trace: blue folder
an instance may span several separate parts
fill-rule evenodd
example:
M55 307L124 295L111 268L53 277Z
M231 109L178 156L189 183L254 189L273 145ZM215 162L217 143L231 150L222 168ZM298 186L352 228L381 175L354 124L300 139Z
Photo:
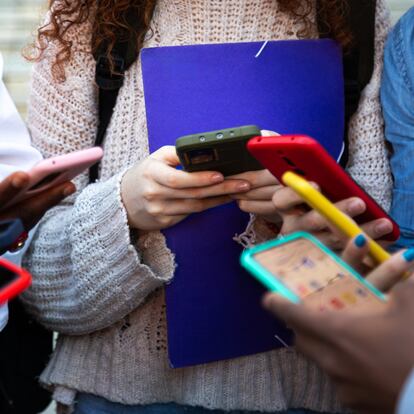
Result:
M177 138L188 134L252 124L281 133L297 133L308 134L321 142L332 156L339 157L343 144L344 118L344 92L341 49L332 40L302 40L151 48L142 50L142 64L150 150L154 151L164 145L174 145ZM283 342L290 343L291 334L282 323L269 315L261 308L262 287L239 266L239 256L243 248L233 240L234 235L243 233L249 220L248 215L240 212L235 203L188 217L184 222L164 231L169 246L176 256L177 268L174 280L166 289L169 359L173 367L182 367L259 353L280 347Z

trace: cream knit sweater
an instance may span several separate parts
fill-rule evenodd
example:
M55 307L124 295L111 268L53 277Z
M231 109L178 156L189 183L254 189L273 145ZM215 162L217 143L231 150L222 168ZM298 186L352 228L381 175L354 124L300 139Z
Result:
M328 412L340 411L333 387L314 365L297 354L294 349L285 349L248 357L178 370L170 369L167 358L165 308L162 286L173 277L174 259L160 233L145 234L132 246L125 210L120 197L120 181L125 170L148 155L147 130L140 65L138 61L127 74L107 135L100 182L87 186L87 176L79 178L77 195L48 213L41 223L25 263L34 276L33 286L24 296L28 309L47 327L60 333L56 349L41 380L55 391L55 399L70 406L78 391L95 394L123 404L144 404L158 402L173 402L210 408L279 411L293 406ZM69 33L77 50L67 70L67 82L58 85L51 76L50 66L53 47L48 58L35 66L30 104L29 125L34 143L46 157L88 147L93 144L97 126L97 91L94 85L94 61L88 50L91 36L89 24ZM152 23L153 35L145 41L147 47L277 39L295 39L301 27L295 19L279 11L276 0L160 0ZM385 207L389 207L391 182L384 142L379 93L382 51L389 24L385 1L378 2L375 74L362 99L359 110L353 120L350 135L350 169L355 178Z

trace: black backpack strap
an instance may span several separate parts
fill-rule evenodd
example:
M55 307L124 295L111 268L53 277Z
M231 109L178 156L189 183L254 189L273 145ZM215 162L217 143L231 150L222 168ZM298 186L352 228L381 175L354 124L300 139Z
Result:
M347 16L348 26L351 30L353 36L353 40L350 50L345 51L343 59L345 86L345 150L340 163L345 167L348 161L349 148L348 143L348 132L350 120L357 110L363 89L365 88L370 81L373 74L374 66L375 42L376 0L347 0ZM321 37L331 37L331 34L322 20L320 14L318 13L318 26ZM320 11L320 0L318 0L318 12Z
M103 42L99 49L94 55L96 63L95 81L99 89L98 98L98 114L99 120L97 133L95 141L95 146L102 146L104 141L105 135L110 122L120 89L123 85L125 73L136 60L139 53L137 36L127 36L125 40L118 40L111 51L112 67L108 58L109 42ZM93 182L98 178L99 162L90 168L89 173L89 182ZM133 10L128 15L129 23L134 27L138 27L139 21L134 17L138 14ZM125 39L121 32L117 39Z

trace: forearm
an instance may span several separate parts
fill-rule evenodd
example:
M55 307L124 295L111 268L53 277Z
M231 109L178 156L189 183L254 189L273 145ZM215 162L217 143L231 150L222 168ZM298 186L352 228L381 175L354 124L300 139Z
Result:
M105 328L120 320L143 302L147 295L172 277L174 269L173 260L161 244L155 257L144 250L141 256L131 242L126 212L122 204L119 189L120 174L105 182L89 186L79 195L73 206L60 206L50 213L40 225L25 262L33 276L33 285L23 296L23 300L32 314L49 329L68 334L84 334ZM138 244L145 244L145 240L140 240Z

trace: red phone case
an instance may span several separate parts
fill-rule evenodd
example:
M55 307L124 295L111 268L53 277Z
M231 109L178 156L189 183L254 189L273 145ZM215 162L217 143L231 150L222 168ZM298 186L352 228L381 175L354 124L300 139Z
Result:
M400 236L400 230L398 226L376 202L364 191L326 151L317 141L307 136L299 135L285 135L287 136L257 137L251 139L247 146L252 155L280 181L284 173L288 171L296 172L310 181L316 182L320 187L322 191L333 203L352 197L359 197L366 203L367 211L354 219L359 223L364 223L385 217L393 222L393 231L382 239L395 242Z
M2 288L0 290L0 305L12 299L22 292L28 287L30 286L32 280L31 275L27 271L4 259L0 257L0 267L16 275L15 279ZM0 268L0 279L2 276Z

